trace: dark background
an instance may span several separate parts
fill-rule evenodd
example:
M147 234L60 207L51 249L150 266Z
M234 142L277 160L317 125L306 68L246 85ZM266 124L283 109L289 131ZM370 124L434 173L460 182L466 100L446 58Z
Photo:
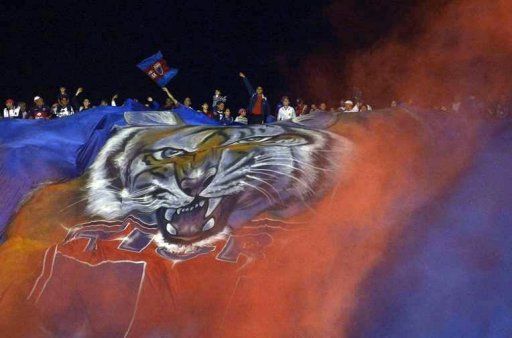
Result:
M333 1L105 1L101 2L81 1L3 1L0 10L2 33L0 100L11 98L32 104L32 97L42 94L48 104L54 102L59 85L65 85L72 94L79 85L85 87L85 96L91 98L96 105L101 98L109 98L117 92L122 98L131 97L142 99L150 95L162 101L164 95L135 65L140 61L161 49L169 65L180 68L178 76L168 85L180 102L186 96L190 96L196 109L204 100L210 103L214 88L222 88L232 110L247 103L247 95L238 74L242 70L255 85L261 84L274 106L282 95L303 96L309 100L330 100L333 104L341 98L320 97L307 91L307 82L316 67L331 67L306 60L316 55L337 55L332 70L340 79L338 92L350 97L350 85L343 82L343 73L339 64L344 62L343 54L369 47L384 36L405 17L416 1L358 0Z

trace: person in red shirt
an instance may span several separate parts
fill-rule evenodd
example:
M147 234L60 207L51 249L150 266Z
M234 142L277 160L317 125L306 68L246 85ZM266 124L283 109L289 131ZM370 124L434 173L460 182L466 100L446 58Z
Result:
M248 109L249 117L248 115L249 124L261 124L265 123L267 117L270 113L270 106L267 99L263 93L263 87L259 86L254 90L248 79L246 77L244 73L240 72L239 75L243 80L244 84L249 92L250 98Z

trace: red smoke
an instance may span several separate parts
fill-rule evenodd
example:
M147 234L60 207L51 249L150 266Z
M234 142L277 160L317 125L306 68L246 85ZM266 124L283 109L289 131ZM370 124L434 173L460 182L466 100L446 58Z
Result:
M342 83L346 89L356 86L362 89L368 101L389 103L392 99L408 100L412 98L415 102L439 105L451 103L456 95L475 95L484 99L495 99L511 91L512 56L512 2L505 0L490 1L480 0L462 0L440 4L434 0L419 6L408 15L396 17L397 24L391 34L368 49L354 51L347 56L334 53L312 55L305 63L307 68L317 65L310 73L307 80L312 96L323 97L330 93L326 88L340 88ZM327 9L333 27L339 27L340 31L344 29L347 7L339 1ZM333 63L337 64L336 70L344 72L344 78L332 79ZM338 93L342 98L351 95L350 91ZM330 71L323 71L326 66Z

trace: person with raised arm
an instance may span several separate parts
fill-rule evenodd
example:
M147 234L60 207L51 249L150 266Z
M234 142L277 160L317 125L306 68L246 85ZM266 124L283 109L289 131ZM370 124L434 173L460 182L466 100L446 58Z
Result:
M169 103L171 103L168 107L167 102L168 103L166 100L166 104L167 108L171 109L180 105L180 104L174 97L170 92L167 87L162 87L162 89L167 95L171 102Z
M267 117L270 113L270 107L269 103L267 99L263 93L263 88L260 86L258 86L255 91L247 78L244 73L240 72L239 75L242 79L248 91L250 98L248 109L249 117L248 115L249 124L261 124L265 123Z
M111 106L117 106L116 100L118 99L119 95L116 93L111 99Z

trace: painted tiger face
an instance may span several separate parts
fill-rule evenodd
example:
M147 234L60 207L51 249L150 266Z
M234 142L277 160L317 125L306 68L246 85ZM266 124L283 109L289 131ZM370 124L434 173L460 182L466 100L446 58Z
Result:
M225 237L231 230L236 229L263 212L268 211L284 216L299 212L315 199L322 195L336 175L341 156L348 154L350 144L347 140L329 132L309 129L290 123L284 124L239 127L195 126L171 127L167 126L133 127L124 129L109 140L98 156L89 173L87 187L88 213L108 219L117 219L132 215L160 230L155 242L169 250L179 250L191 246L203 246Z

